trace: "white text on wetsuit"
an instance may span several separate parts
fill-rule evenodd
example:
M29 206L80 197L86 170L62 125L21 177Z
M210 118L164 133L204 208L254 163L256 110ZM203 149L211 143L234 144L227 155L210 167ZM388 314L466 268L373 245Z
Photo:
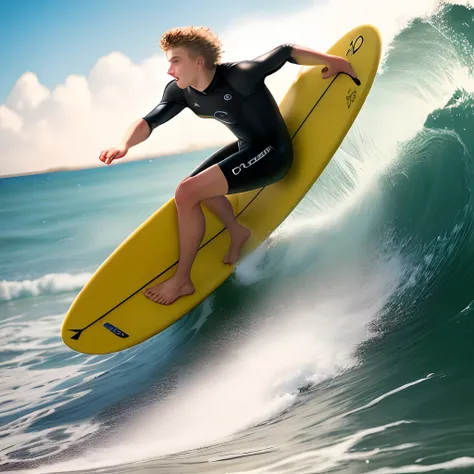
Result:
M265 156L271 151L272 147L270 146L266 148L256 156L250 160L246 163L243 163L236 167L231 170L235 174L233 175L238 175L241 171L242 168L248 168L254 164Z

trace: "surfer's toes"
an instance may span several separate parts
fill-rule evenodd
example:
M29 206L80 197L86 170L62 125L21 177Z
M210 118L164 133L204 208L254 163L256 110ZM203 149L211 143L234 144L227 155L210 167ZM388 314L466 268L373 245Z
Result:
M146 290L144 294L145 294L146 297L152 301L156 302L160 296L160 293L153 288L155 287L151 287Z
M165 305L167 304L167 300L169 300L165 297L167 296L161 296L155 301L158 302L160 304Z
M194 287L191 281L185 281L183 282L177 281L172 278L146 290L144 294L151 300L162 305L168 305L173 303L174 301L182 296L189 295L194 293Z

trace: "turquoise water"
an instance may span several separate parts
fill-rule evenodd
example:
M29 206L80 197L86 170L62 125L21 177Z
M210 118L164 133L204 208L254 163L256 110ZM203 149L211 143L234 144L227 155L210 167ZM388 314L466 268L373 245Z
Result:
M474 332L473 133L474 10L458 6L443 9L434 16L413 22L396 36L363 110L327 169L295 211L259 250L238 265L234 274L209 298L168 330L130 350L105 356L88 356L72 352L62 343L59 332L62 320L75 295L114 248L172 195L178 182L213 150L85 170L0 179L0 470L41 472L268 473L365 472L377 473L450 471L474 472L473 341Z

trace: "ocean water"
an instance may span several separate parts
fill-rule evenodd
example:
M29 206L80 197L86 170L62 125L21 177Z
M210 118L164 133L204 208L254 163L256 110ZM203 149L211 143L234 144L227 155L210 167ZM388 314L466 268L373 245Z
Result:
M104 356L89 356L71 351L60 340L60 326L70 304L91 275L115 247L172 195L178 182L213 150L87 169L0 179L0 471L20 472L189 473L406 473L452 471L474 472L474 252L473 203L474 9L461 5L446 5L421 16L414 4L411 16L392 36L379 74L360 115L327 169L298 207L262 247L238 265L232 277L197 308L161 334L129 350Z

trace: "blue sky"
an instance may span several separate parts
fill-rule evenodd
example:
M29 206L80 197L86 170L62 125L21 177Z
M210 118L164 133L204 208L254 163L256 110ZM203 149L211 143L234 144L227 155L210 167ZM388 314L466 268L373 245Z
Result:
M26 70L35 73L41 83L51 90L70 74L87 75L99 57L106 55L112 51L120 51L136 62L151 56L159 50L158 43L161 34L171 27L191 24L198 25L204 24L219 33L231 19L243 16L280 14L295 7L295 3L282 0L239 0L232 2L221 0L172 0L168 1L158 0L0 0L0 63L2 71L0 78L0 104L5 103L6 98L17 80ZM298 0L297 5L298 10L312 2L308 0Z

